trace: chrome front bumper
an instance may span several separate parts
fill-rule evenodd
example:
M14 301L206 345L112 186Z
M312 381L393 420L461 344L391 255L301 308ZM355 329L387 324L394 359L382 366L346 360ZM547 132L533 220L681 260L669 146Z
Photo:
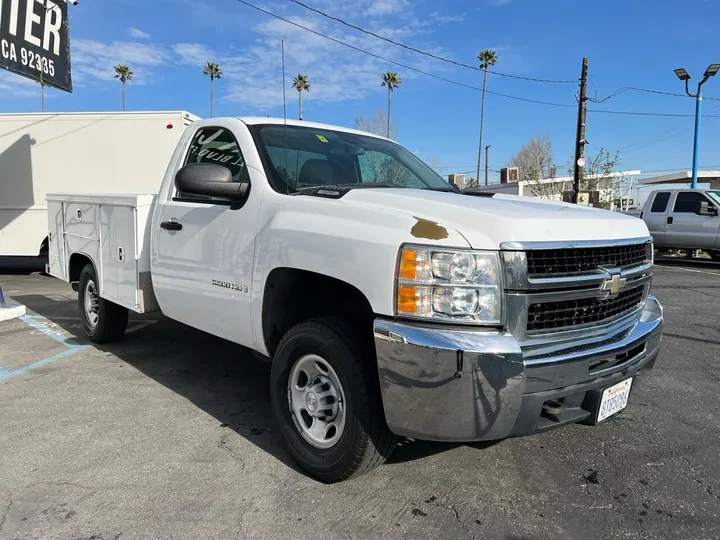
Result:
M467 330L378 319L373 324L383 405L388 426L395 434L424 440L465 441L492 440L529 434L573 422L592 420L588 404L594 402L602 389L631 376L635 377L651 369L657 357L662 333L663 310L656 298L650 294L639 319L610 343L599 341L597 347L582 347L575 351L569 350L558 356L525 358L519 341L509 333L485 330ZM561 415L549 416L543 412L543 404L550 400L566 402L568 407Z

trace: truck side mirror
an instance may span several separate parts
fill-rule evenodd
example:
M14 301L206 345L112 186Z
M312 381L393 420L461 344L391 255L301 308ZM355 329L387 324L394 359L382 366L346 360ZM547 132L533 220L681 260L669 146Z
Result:
M718 215L718 209L714 206L713 206L708 202L699 202L699 205L697 213L698 215L709 216L714 216Z
M224 198L233 202L245 199L249 189L249 182L234 182L232 172L225 166L213 163L193 163L184 166L177 171L174 181L177 190L182 193Z

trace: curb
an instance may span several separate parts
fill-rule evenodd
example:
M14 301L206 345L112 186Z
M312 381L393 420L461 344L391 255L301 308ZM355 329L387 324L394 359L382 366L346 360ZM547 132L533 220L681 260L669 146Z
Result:
M8 304L4 305L0 305L0 322L6 321L18 318L26 315L26 306L19 304Z
M0 287L0 322L15 319L26 315L26 307L23 305L15 303L10 304L6 303L6 301L2 291L2 287Z

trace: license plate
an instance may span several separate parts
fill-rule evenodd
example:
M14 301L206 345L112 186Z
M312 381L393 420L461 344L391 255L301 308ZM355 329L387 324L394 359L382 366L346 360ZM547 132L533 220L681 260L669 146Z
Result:
M626 407L628 400L632 381L631 377L604 390L600 403L597 420L599 422L617 413Z

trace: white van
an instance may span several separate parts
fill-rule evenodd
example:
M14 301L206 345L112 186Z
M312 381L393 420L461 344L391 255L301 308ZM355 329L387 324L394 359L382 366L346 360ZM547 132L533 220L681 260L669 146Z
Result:
M156 192L169 160L185 128L199 118L185 111L164 112L27 113L0 114L0 256L18 256L47 257L47 193L61 191L85 191L109 193L136 192Z

